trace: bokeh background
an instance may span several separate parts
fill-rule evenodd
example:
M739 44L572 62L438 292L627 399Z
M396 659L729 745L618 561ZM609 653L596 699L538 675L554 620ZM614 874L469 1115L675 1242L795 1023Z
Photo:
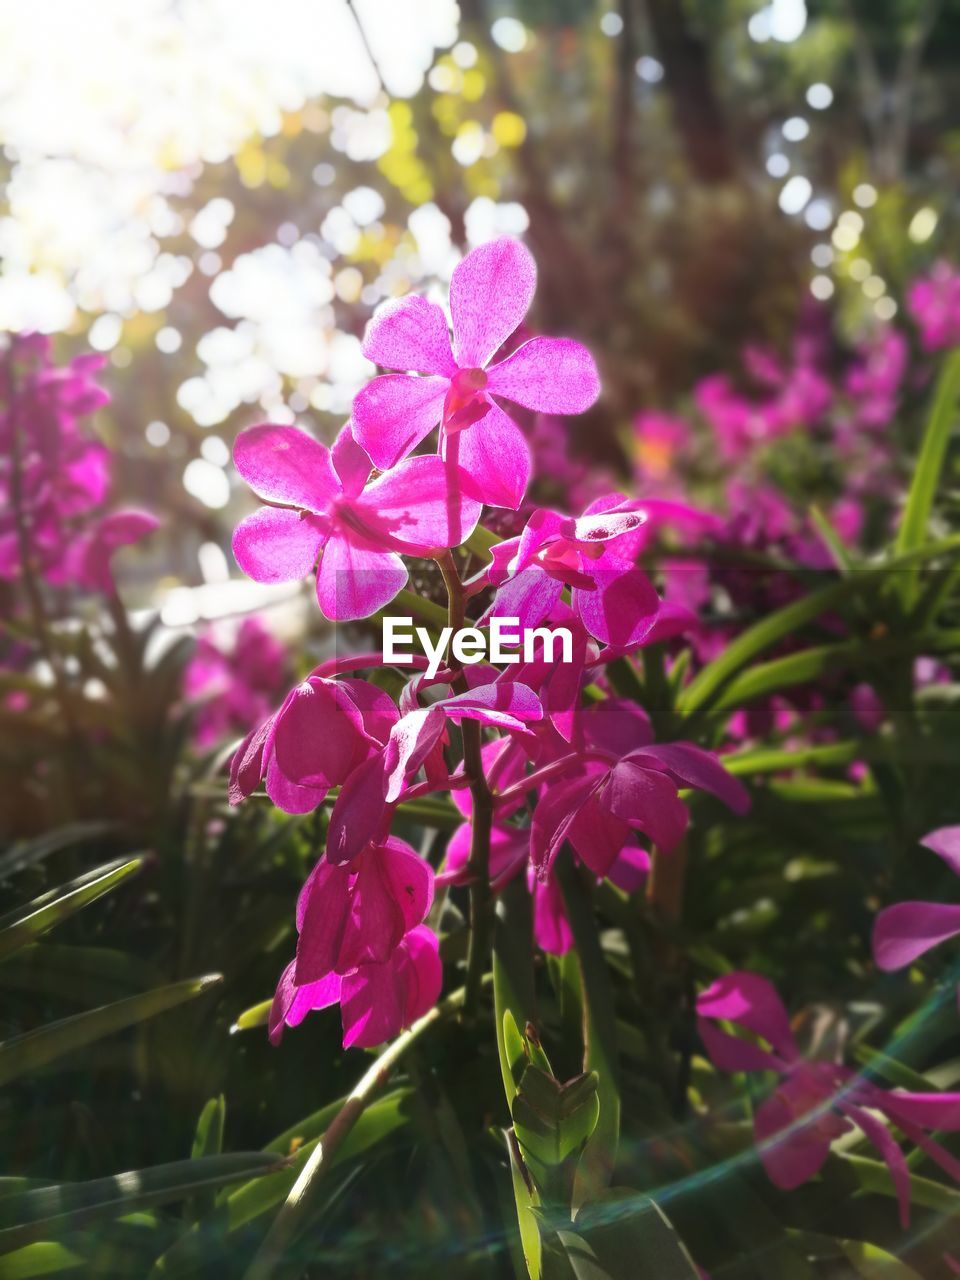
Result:
M415 289L440 298L453 266L466 248L502 232L524 235L541 264L534 325L585 339L601 363L605 394L596 409L569 428L571 452L598 469L630 470L633 417L645 408L676 407L712 371L738 368L745 342L786 348L808 303L820 302L843 340L903 315L907 281L951 250L959 145L956 61L960 7L954 0L686 0L451 2L447 0L242 0L47 0L31 5L1 4L0 328L55 333L61 357L90 347L107 355L111 404L98 425L118 455L117 495L171 515L127 577L140 604L151 588L172 624L236 605L229 591L186 598L177 588L223 583L233 571L227 536L245 502L230 468L235 432L254 420L299 421L331 439L372 368L359 351L364 324L379 301Z

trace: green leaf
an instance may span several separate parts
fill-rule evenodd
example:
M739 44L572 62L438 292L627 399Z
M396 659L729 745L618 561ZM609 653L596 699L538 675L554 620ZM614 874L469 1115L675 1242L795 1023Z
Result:
M45 1242L32 1244L5 1255L0 1263L0 1277L4 1280L29 1280L33 1278L75 1271L79 1267L87 1267L85 1259L59 1243Z
M896 1191L887 1164L869 1158L841 1152L836 1155L854 1174L862 1190L896 1198ZM960 1192L935 1181L910 1174L910 1199L914 1203L947 1215L955 1216L960 1215Z
M33 839L16 843L0 857L0 880L4 880L27 867L32 866L65 849L110 835L116 828L116 823L105 821L78 821L55 828Z
M577 1201L594 1200L612 1176L618 1151L621 1112L619 1055L617 1042L615 1006L606 962L600 942L590 892L585 880L579 878L569 857L563 851L554 867L575 942L580 964L585 1012L585 1041L584 1070L597 1072L600 1109L597 1124L581 1159L576 1194Z
M807 1254L819 1262L835 1263L845 1258L852 1266L856 1275L866 1280L922 1280L918 1273L894 1255L874 1244L857 1240L843 1239L803 1230L791 1230L790 1235Z
M18 1248L36 1239L59 1234L78 1225L125 1216L138 1210L183 1199L190 1195L272 1170L282 1163L276 1156L261 1152L233 1153L175 1162L85 1182L60 1184L28 1191L0 1202L0 1223L15 1222L13 1226L0 1227L0 1251Z
M519 881L506 886L497 903L493 950L494 1013L498 1052L508 1109L512 1103L517 1087L514 1071L514 1055L505 1042L506 1016L509 1012L513 1029L520 1035L523 1028L533 1021L536 1011L533 971L532 915L529 894Z
M749 628L728 645L721 654L698 673L678 699L678 710L686 719L691 719L711 704L725 684L763 652L837 606L860 588L862 574L852 576L806 596L774 612Z
M42 934L138 872L143 867L144 857L138 857L131 859L122 859L106 864L46 893L25 906L0 918L0 960L33 941Z
M641 1276L656 1280L698 1280L699 1272L668 1218L653 1200L627 1188L609 1188L599 1198L580 1208L574 1220L574 1232L562 1231L558 1233L577 1280L634 1280Z
M52 1023L0 1042L0 1085L8 1083L21 1074L36 1070L64 1055L127 1027L152 1017L206 992L223 980L221 975L213 974L172 984Z
M540 1280L542 1269L542 1245L538 1222L534 1211L540 1204L538 1192L525 1166L517 1140L512 1131L504 1131L510 1165L513 1194L517 1212L520 1242L523 1258L530 1280Z
M197 1125L191 1150L191 1159L196 1161L221 1154L222 1150L226 1110L225 1099L222 1094L217 1097L209 1099L202 1109ZM213 1210L215 1201L212 1189L203 1194L199 1194L190 1198L185 1207L185 1218L189 1221L196 1221L206 1213Z
M499 536L478 524L464 544L468 549L479 555L488 555L492 548L502 540Z
M932 407L898 532L895 549L898 554L909 552L922 544L927 534L927 527L941 473L952 428L955 420L957 399L960 392L960 352L953 352L945 361L935 387ZM915 586L916 575L906 575L910 585L904 589L910 594Z
M162 978L154 966L129 953L104 948L65 944L36 943L28 945L7 958L0 966L0 989L40 992L79 1001L88 1006L92 1002L105 1003L157 985Z
M594 1072L584 1073L570 1081L562 1083L540 1068L531 1064L525 1069L511 1108L516 1136L524 1152L547 1167L558 1166L583 1145L595 1129L599 1112L597 1092L598 1078Z

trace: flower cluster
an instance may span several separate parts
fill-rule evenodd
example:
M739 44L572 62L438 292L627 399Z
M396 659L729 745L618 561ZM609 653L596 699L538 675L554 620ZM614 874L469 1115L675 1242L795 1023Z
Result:
M960 273L948 262L939 262L929 274L914 281L908 293L908 308L918 328L921 342L925 350L932 352L946 349L960 344Z
M333 659L314 670L243 742L232 762L229 798L236 804L260 786L287 813L311 812L339 788L329 816L326 847L300 897L296 957L282 976L271 1016L273 1038L314 1009L340 1003L345 1044L372 1045L394 1034L434 1003L441 986L437 939L426 923L434 886L433 869L391 833L397 811L428 794L449 791L466 821L451 839L436 880L447 887L488 879L493 893L521 874L533 893L537 939L546 950L562 953L572 940L552 868L565 840L588 872L632 891L645 879L651 844L668 854L682 840L690 815L680 790L708 791L741 813L748 795L713 756L688 742L658 743L642 710L611 695L587 704L583 690L603 684L608 663L691 626L690 611L663 601L637 562L651 521L698 518L679 503L639 504L614 494L594 500L579 517L534 508L519 535L494 545L490 563L465 582L450 551L471 536L485 506L519 509L532 471L529 445L500 400L547 414L580 412L596 399L600 383L590 354L573 340L533 337L497 358L530 307L536 278L533 260L518 242L503 238L471 252L454 271L450 295L453 341L442 308L417 296L399 300L374 315L364 342L366 355L396 372L373 379L356 397L352 416L330 450L294 427L263 425L242 432L235 447L236 468L266 505L238 525L233 544L240 567L261 582L296 580L316 570L321 612L336 620L367 618L390 602L408 579L405 557L436 559L445 575L452 619L481 595L486 603L478 627L505 616L537 630L541 647L514 664L446 665L432 674L417 660L397 703L357 673L383 665L380 653ZM561 661L546 652L552 631L563 627L572 642ZM453 728L463 743L462 761L452 763ZM412 454L432 437L434 451Z
M33 334L12 337L0 352L0 579L15 581L27 570L54 584L75 583L106 595L114 590L110 561L116 549L139 540L160 523L149 512L132 510L100 514L110 489L110 454L106 447L87 433L85 420L110 399L96 380L104 359L96 355L79 355L64 368L53 365L48 337Z
M893 1125L955 1180L960 1181L960 1162L928 1135L927 1130L960 1131L960 1093L922 1093L883 1089L837 1061L804 1059L799 1050L782 1000L770 982L756 973L738 972L723 975L697 998L699 1032L714 1065L723 1071L776 1072L780 1079L775 1089L755 1111L754 1132L760 1157L771 1181L782 1189L793 1189L816 1175L827 1161L833 1142L858 1128L886 1162L897 1194L902 1227L909 1225L910 1169L888 1126ZM728 1023L738 1034L722 1029Z
M255 615L242 619L229 638L221 638L221 627L208 627L198 638L194 652L184 671L183 688L185 697L195 706L193 739L198 750L205 750L223 742L228 736L245 733L249 725L263 720L285 682L287 661L284 646Z

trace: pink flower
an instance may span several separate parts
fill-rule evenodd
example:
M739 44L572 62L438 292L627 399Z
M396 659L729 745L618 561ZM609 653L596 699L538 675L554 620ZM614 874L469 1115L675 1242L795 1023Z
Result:
M633 421L637 475L642 482L658 484L673 478L678 454L689 448L692 440L692 430L682 418L658 411L648 410L637 414Z
M908 310L919 329L921 342L925 350L931 352L960 345L960 274L948 262L938 262L928 276L919 278L910 286L907 296Z
M960 934L960 905L908 900L879 911L874 924L872 943L874 959L880 970L891 971L904 968L936 945ZM960 826L940 828L926 835L919 843L943 859L952 872L960 875Z
M854 1123L887 1163L898 1197L903 1228L909 1224L910 1173L905 1158L886 1125L873 1112L879 1112L952 1177L960 1182L960 1163L923 1131L931 1129L960 1130L960 1093L913 1093L882 1089L837 1062L804 1060L797 1048L785 1009L772 983L755 973L733 972L720 978L697 998L698 1028L713 1064L722 1071L774 1071L781 1077L776 1089L755 1111L754 1132L760 1158L772 1183L784 1190L793 1189L816 1175L824 1165L834 1140L850 1131ZM714 1024L728 1021L751 1038L739 1038Z
M457 724L467 719L514 734L526 734L528 723L542 719L543 711L539 699L525 684L500 682L483 685L408 712L391 726L383 750L353 772L338 797L331 814L326 856L339 863L349 862L368 844L380 840L388 828L393 809L422 767L435 787L446 787L450 783L442 752L447 720Z
M323 801L331 787L346 783L362 764L380 752L399 714L391 699L380 690L359 678L334 680L312 675L290 692L278 711L245 738L231 760L229 803L236 804L252 793L263 779L272 802L288 813L307 813Z
M363 964L344 976L332 973L317 981L298 987L294 980L295 961L283 973L270 1011L269 1032L271 1041L278 1044L285 1026L297 1026L311 1010L326 1008L339 1001L344 1032L343 1047L371 1048L392 1038L430 1010L438 999L442 986L442 968L437 937L426 926L420 925L406 935L387 961L381 964Z
M536 284L536 266L529 252L517 240L501 238L472 250L454 269L450 287L453 347L442 308L416 295L386 304L370 321L363 344L364 355L383 367L424 375L413 379L400 372L374 378L355 396L352 419L355 436L377 467L387 470L409 454L436 426L441 425L440 452L469 476L471 495L490 505L518 508L530 479L531 453L523 432L496 402L501 398L542 413L581 413L595 401L601 388L593 359L584 347L571 339L534 337L497 364L489 363L522 321L531 304Z
M485 617L517 617L524 628L535 628L551 614L565 588L570 588L574 612L589 634L605 643L627 648L640 644L652 631L661 602L647 576L635 567L636 543L630 536L646 521L646 514L617 495L592 504L578 520L545 509L534 512L521 535L495 545L488 577L498 591Z
M197 704L194 737L195 744L201 751L225 739L230 732L243 733L251 723L260 722L266 718L283 684L287 663L285 648L255 615L242 619L230 645L221 644L212 628L199 637L194 654L184 672L184 693L187 699Z
M112 556L123 547L135 544L160 527L160 521L154 514L141 510L124 510L111 513L101 518L87 534L72 548L68 566L68 574L75 577L85 587L110 596L115 590L112 568Z
M461 491L462 475L435 457L414 457L369 484L370 460L344 427L331 451L298 428L265 424L242 431L235 444L233 461L255 494L269 503L240 522L233 537L234 554L242 570L257 581L270 583L294 581L310 574L322 552L317 579L317 596L322 612L331 619L346 620L368 617L387 604L404 586L409 575L398 553L429 556L435 550L457 545L472 533L480 514L480 504Z

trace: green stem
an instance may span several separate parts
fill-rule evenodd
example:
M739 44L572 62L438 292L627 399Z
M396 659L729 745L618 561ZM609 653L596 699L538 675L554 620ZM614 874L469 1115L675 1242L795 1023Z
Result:
M336 1152L344 1142L377 1092L386 1082L392 1070L403 1056L432 1025L464 1003L466 989L460 988L415 1022L379 1055L351 1092L319 1140L277 1215L245 1275L244 1280L267 1280L272 1277L309 1215L313 1193Z
M471 846L466 869L470 882L469 936L464 1007L465 1016L470 1017L475 1014L490 944L492 913L489 868L493 813L493 799L483 771L481 729L478 721L466 719L461 724L464 769L472 799ZM446 586L448 601L448 623L454 634L464 626L467 594L451 553L448 549L436 559ZM468 686L461 671L452 680L456 692L465 692Z

